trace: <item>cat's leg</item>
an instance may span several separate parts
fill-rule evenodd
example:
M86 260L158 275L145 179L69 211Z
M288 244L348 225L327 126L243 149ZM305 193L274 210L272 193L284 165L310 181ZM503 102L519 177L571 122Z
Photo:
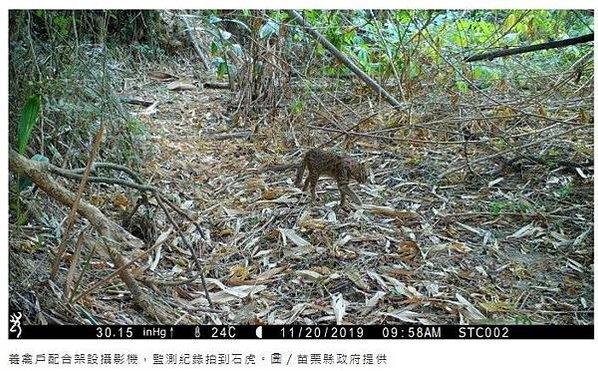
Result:
M346 198L345 194L344 187L339 186L340 196L340 207L343 208L344 208Z
M297 170L295 185L296 187L300 187L306 165L305 159L304 159Z
M308 180L310 184L310 192L312 199L313 200L317 200L316 192L316 188L319 177L319 173L313 172L312 170L309 175Z
M302 187L303 192L306 192L310 184L311 177L311 173L313 173L310 171L305 181L303 188Z
M343 205L345 200L345 195L348 195L351 200L357 205L361 205L362 203L359 197L352 191L348 185L348 183L339 183L339 190L341 194L341 205Z

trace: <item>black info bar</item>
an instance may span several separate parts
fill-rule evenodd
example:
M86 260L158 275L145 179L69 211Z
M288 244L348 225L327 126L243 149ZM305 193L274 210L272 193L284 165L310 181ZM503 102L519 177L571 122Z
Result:
M172 325L98 325L22 325L9 327L9 339L179 339L320 339L521 339L594 339L594 325L419 325L283 325Z

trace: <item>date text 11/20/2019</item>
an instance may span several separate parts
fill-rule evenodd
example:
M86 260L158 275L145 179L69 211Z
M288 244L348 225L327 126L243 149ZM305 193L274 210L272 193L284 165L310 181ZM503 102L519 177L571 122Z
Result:
M440 326L375 326L375 328L370 327L354 326L283 326L279 328L279 337L283 339L438 339L442 338L442 330Z

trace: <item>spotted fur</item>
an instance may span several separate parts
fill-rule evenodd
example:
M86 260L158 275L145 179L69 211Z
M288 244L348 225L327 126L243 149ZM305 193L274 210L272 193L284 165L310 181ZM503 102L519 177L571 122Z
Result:
M360 163L353 159L337 155L332 153L317 149L311 149L305 155L302 162L299 166L295 182L296 187L300 187L306 167L309 172L305 183L302 190L306 192L309 186L312 199L316 200L316 195L315 191L318 180L321 175L327 175L333 177L336 181L341 195L340 206L345 205L346 196L349 196L354 203L361 204L361 200L349 187L349 182L351 178L361 183L366 183L368 178L368 169L366 165Z

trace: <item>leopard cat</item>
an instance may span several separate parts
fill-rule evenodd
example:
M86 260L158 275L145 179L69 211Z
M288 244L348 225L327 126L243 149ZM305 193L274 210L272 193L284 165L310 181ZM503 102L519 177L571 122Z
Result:
M298 168L295 182L295 186L300 187L304 172L306 168L310 170L303 188L304 193L310 186L310 193L313 200L317 199L315 191L318 180L321 175L327 175L333 177L336 181L341 195L340 206L344 206L347 194L356 204L361 205L361 200L348 186L350 179L354 179L360 183L366 183L368 176L368 167L350 158L340 156L333 153L317 149L312 149L307 152Z

